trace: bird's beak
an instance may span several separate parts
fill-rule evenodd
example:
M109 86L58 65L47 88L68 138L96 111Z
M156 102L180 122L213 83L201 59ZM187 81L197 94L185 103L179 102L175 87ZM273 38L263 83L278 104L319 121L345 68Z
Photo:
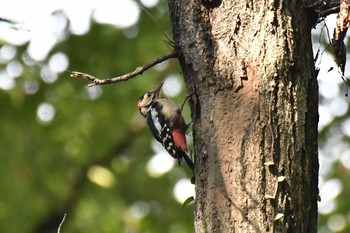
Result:
M159 98L161 89L164 83L163 81L158 88L154 91L156 99L157 98Z
M139 99L138 104L138 109L140 112L141 106L141 101Z

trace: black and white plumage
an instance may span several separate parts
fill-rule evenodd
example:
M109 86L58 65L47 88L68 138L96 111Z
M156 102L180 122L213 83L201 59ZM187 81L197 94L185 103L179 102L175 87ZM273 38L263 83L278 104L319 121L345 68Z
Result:
M185 159L190 168L194 171L194 165L192 160L188 154L188 149L185 134L187 127L187 125L182 115L182 106L179 106L171 100L165 97L160 97L159 95L162 85L162 84L154 91L145 93L138 101L138 108L140 112L146 119L149 127L155 139L163 145L163 146L171 156L178 160L178 163L181 164L181 160Z

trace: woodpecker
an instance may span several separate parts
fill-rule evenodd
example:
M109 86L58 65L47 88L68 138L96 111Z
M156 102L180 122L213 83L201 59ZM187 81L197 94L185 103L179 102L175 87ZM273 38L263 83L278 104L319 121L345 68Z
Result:
M183 105L179 106L167 97L160 97L160 93L163 83L155 90L150 92L147 92L138 99L138 109L143 117L147 120L147 123L155 139L163 145L163 146L172 157L178 160L180 166L183 158L186 161L188 165L194 173L194 164L188 153L188 148L185 133L188 126L187 125L182 114ZM186 101L187 97L184 102Z

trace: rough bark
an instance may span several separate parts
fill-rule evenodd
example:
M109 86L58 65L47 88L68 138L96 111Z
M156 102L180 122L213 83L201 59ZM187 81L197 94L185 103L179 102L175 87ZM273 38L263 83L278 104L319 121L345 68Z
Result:
M307 11L302 10L301 1L290 0L278 1L250 1L232 0L228 1L208 0L168 0L173 30L173 36L180 53L180 61L189 94L195 92L190 101L194 123L194 143L196 158L196 181L195 232L202 232L316 232L317 223L318 165L317 153L318 91L316 76L314 70L310 33L311 23Z

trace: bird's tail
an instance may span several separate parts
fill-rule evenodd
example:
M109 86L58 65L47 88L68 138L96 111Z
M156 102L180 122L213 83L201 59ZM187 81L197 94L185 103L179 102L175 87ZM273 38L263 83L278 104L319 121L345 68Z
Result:
M195 166L193 161L187 152L181 150L178 152L182 159L183 157L184 159L192 171L195 176Z

